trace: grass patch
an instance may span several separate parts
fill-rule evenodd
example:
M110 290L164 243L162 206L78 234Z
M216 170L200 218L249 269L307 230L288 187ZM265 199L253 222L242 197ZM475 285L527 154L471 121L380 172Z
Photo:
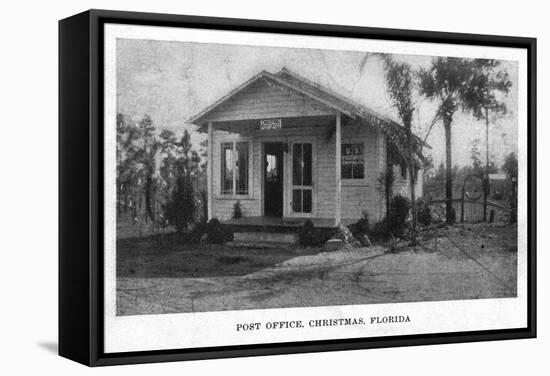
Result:
M117 277L138 278L192 278L226 276L243 276L300 255L305 255L318 253L320 249L299 247L291 248L264 249L232 248L222 244L192 244L186 243L174 233L137 238L117 239Z

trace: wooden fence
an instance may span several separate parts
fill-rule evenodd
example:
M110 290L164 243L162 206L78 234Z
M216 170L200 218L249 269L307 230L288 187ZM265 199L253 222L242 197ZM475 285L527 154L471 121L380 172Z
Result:
M457 223L462 221L472 223L482 222L484 220L483 209L483 201L473 201L465 199L464 202L460 199L453 199L453 208L455 212ZM506 222L510 214L508 208L500 204L488 200L487 205L487 221L498 222ZM428 204L433 215L443 220L445 219L445 200L431 200Z

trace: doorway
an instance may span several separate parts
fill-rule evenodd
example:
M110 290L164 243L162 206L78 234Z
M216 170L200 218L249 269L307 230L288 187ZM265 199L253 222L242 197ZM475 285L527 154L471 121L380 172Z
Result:
M264 143L264 155L263 159L264 171L264 215L274 217L283 217L284 174L284 165L283 160L284 156L284 144L280 142L275 143Z

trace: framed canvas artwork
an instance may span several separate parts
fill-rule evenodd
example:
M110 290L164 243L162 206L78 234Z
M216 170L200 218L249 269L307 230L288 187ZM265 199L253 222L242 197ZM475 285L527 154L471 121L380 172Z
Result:
M97 10L91 10L59 21L60 199L59 354L89 366L521 338L535 337L536 187L535 164L536 40L532 38L448 33Z

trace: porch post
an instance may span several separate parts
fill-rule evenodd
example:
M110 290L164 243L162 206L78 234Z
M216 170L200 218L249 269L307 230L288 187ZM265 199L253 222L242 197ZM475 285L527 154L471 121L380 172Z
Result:
M341 115L340 111L337 111L336 116L336 126L335 137L336 141L335 160L335 181L336 185L335 190L335 225L338 226L341 222Z
M208 122L208 150L207 154L208 158L207 169L207 201L208 199L207 208L207 220L209 221L212 217L213 213L212 209L213 203L213 149L214 145L213 144L213 127L212 122Z

